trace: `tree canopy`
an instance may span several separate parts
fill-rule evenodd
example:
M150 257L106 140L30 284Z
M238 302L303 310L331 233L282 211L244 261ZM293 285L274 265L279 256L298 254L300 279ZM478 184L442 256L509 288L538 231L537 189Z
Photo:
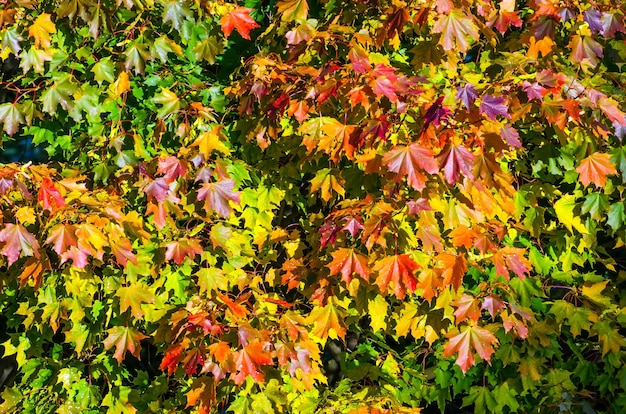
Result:
M0 89L0 144L27 139L45 150L50 161L0 164L0 308L6 333L0 332L4 356L14 356L19 367L16 380L0 392L0 412L51 413L249 413L360 413L444 411L449 404L475 412L622 412L626 409L626 242L626 146L621 142L626 132L624 4L615 1L369 0L0 0L0 57L3 62Z

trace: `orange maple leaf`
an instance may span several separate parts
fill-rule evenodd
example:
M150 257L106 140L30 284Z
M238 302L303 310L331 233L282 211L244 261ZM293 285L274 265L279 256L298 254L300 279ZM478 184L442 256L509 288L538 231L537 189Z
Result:
M380 288L381 292L385 292L390 282L393 282L393 290L395 294L399 299L403 299L406 295L406 291L415 292L418 280L414 273L420 266L407 254L401 254L387 257L377 262L373 270L377 272L379 276L376 281Z
M490 358L494 352L493 345L498 343L497 339L489 330L474 325L466 326L459 334L448 335L449 341L444 348L443 356L448 357L458 352L456 363L465 374L472 365L473 367L475 361L474 356L474 352L478 353L480 357L490 363Z
M617 170L610 160L610 156L611 155L597 152L592 154L588 157L582 160L579 166L576 170L579 174L579 181L586 187L592 182L599 187L604 187L607 180L607 175L612 174L617 174Z
M272 355L266 349L266 343L258 342L253 342L235 353L234 358L235 365L238 372L236 374L232 373L231 377L237 385L242 385L248 375L252 377L257 382L264 383L264 375L260 368L263 365L271 365L273 361Z
M237 7L222 17L219 23L222 25L222 31L227 39L235 28L238 31L244 39L250 40L250 31L260 26L249 16L252 9L243 7Z
M367 265L367 257L357 253L353 249L341 248L336 251L331 253L333 261L327 265L329 268L332 274L342 273L342 278L346 283L350 283L353 274L356 273L364 279L367 279L369 275L369 269Z

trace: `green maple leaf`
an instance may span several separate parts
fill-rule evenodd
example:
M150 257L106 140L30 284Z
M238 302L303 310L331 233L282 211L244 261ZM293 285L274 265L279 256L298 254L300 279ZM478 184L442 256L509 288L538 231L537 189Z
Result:
M177 112L180 108L180 101L179 97L167 88L162 88L161 92L154 96L153 101L158 104L163 106L157 111L157 116L162 119L168 115Z
M180 32L185 21L195 21L188 8L182 2L174 0L174 1L163 2L164 11L163 12L163 22L165 23L169 22L175 30Z
M142 286L133 285L126 287L120 287L114 295L120 298L120 313L125 312L129 307L131 310L131 315L136 318L142 318L145 313L141 308L141 304L146 303L154 303L155 297L153 293L147 288Z
M24 50L20 55L20 65L25 75L32 67L35 72L40 74L44 73L44 62L52 60L52 54L47 51L41 50L31 47L28 51Z
M584 202L582 206L582 213L590 213L591 218L595 220L600 220L609 203L608 197L606 194L594 192L587 195Z
M19 129L19 125L24 123L25 121L23 116L19 109L18 105L11 103L5 103L0 105L0 122L4 123L4 129L7 134L11 136L16 133Z
M24 40L20 35L17 30L17 25L0 33L1 35L2 44L3 48L9 48L13 54L17 56L21 50L20 42Z
M143 74L145 70L145 62L151 58L150 52L148 52L143 44L136 42L126 49L126 54L125 69L129 72L134 69L135 74Z
M100 60L94 64L91 70L94 74L94 79L100 84L105 81L109 83L115 82L115 67L109 56Z
M87 326L81 323L75 323L69 331L65 331L65 343L75 343L74 349L79 356L84 348L84 347L89 336L89 330Z
M608 218L607 223L613 231L617 231L626 221L626 216L624 204L623 202L619 202L610 205L608 213Z
M59 103L63 109L70 111L73 109L75 104L73 95L78 91L77 86L73 83L68 75L62 78L58 79L44 92L40 98L43 104L43 111L55 116Z
M200 41L194 46L193 50L194 56L197 61L205 60L210 64L215 64L217 56L222 53L223 47L222 43L217 41L219 40L216 37L212 36L207 39Z

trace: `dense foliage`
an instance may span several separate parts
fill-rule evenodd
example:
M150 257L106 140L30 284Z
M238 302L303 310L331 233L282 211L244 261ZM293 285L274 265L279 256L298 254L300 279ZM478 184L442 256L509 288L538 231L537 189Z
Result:
M0 106L1 141L5 148L28 139L46 150L49 161L0 164L0 304L4 361L17 360L17 377L0 394L0 412L50 413L281 412L416 412L456 406L475 412L624 412L626 408L626 242L626 148L621 141L626 132L623 65L626 61L624 7L613 1L493 0L270 0L0 0L0 57L3 61Z

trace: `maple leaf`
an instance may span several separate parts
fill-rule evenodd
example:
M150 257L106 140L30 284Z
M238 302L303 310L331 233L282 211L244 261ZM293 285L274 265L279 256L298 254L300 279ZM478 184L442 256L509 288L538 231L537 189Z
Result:
M500 131L501 136L507 143L509 145L514 148L521 148L522 146L519 134L517 130L511 126L507 124L502 127Z
M364 229L364 227L361 222L357 219L353 217L345 217L346 223L343 228L341 228L342 231L346 231L349 232L352 237L356 237L355 236L358 232L359 231Z
M480 310L487 310L492 318L495 318L496 312L505 307L504 302L497 296L490 295L483 298L483 303Z
M19 108L16 104L12 103L5 103L0 105L0 122L4 123L4 129L7 134L11 136L16 133L19 129L19 125L24 123L25 120Z
M510 247L507 246L497 251L494 256L494 260L497 275L505 277L508 281L509 277L509 270L513 271L520 279L524 279L525 275L530 272L532 265L529 260L525 258L526 249Z
M120 313L125 312L129 307L131 310L131 315L135 318L139 319L143 317L145 313L141 308L141 303L154 303L155 297L151 291L145 287L135 284L131 286L117 288L115 295L120 298Z
M200 400L198 408L198 414L209 414L216 403L216 386L219 379L207 376L201 376L201 377L194 378L189 391L185 395L187 399L187 408L196 406Z
M228 201L238 204L240 201L240 193L237 191L232 191L235 186L235 182L230 179L225 179L215 183L205 183L199 191L198 189L197 199L198 201L205 200L205 209L209 211L214 211L223 217L227 217L232 213L232 209Z
M311 181L311 185L310 192L313 193L321 189L321 196L324 201L328 202L332 198L331 189L341 196L345 196L345 191L342 185L344 180L340 177L337 177L330 169L325 168L318 171L315 176Z
M206 131L199 134L197 138L191 145L198 147L200 154L202 154L205 160L208 160L214 150L218 151L226 155L229 155L231 151L224 143L227 139L223 132L223 127L220 125L214 125L210 131Z
M406 175L408 183L414 188L419 191L424 190L426 178L419 170L427 171L430 175L438 172L439 168L431 150L415 143L408 146L403 146L395 147L391 150L387 152L383 158L383 163L390 171L402 176Z
M456 290L458 290L462 283L463 277L467 269L466 261L463 255L457 255L450 253L444 253L437 254L436 258L437 265L437 270L441 272L441 276L443 279L442 283L444 287L451 285Z
M140 359L141 346L140 341L148 337L132 327L125 327L117 326L107 330L109 335L103 342L105 349L107 350L115 346L115 350L114 357L120 365L123 363L124 357L126 352L129 352L138 359Z
M617 101L612 98L603 97L599 99L597 105L601 110L609 119L612 123L616 123L622 126L626 126L626 114L619 109Z
M54 24L51 20L50 15L46 13L41 13L28 29L29 37L34 37L34 46L37 48L41 46L44 50L48 50L50 47L51 36L50 35L55 33L56 29Z
M406 291L413 292L415 291L418 280L414 273L420 266L407 254L402 254L400 255L388 256L378 261L373 269L379 275L375 283L380 287L381 292L385 292L389 284L393 282L392 286L394 293L399 299L403 299L406 295Z
M4 229L0 233L0 242L4 242L5 246L2 250L2 254L6 256L8 260L8 265L10 266L21 256L32 256L39 257L38 247L39 248L37 240L26 228L19 224L7 223Z
M599 59L603 57L603 50L602 45L594 40L589 36L574 35L569 46L572 50L570 56L570 60L574 63L580 64L582 66L594 67L598 65Z
M469 318L473 322L477 322L481 315L481 311L479 307L480 301L474 297L463 293L461 297L452 302L453 305L457 307L457 309L454 313L456 320L457 325L461 322Z
M581 161L580 165L575 171L579 173L579 180L586 188L590 183L594 183L597 187L602 188L605 186L607 179L607 175L617 174L617 171L610 159L612 157L608 154L596 152Z
M281 19L282 21L291 22L291 21L302 22L306 21L308 13L309 8L307 0L287 0L283 1L279 1L277 4L279 14L282 14Z
M43 208L52 212L66 205L65 199L64 199L56 188L53 182L48 178L44 178L41 185L38 195L38 201L43 202Z
M473 177L472 169L474 160L474 155L467 150L463 145L451 145L440 154L438 158L444 171L444 176L447 182L452 185L458 181L460 173L461 172L471 180Z
M166 260L172 260L180 266L185 260L188 257L193 260L196 255L200 255L203 253L203 249L198 240L194 239L180 239L177 241L171 242L166 245L167 249L165 255Z
M118 226L112 226L109 235L109 246L119 265L126 266L127 261L131 261L134 265L138 264L137 258L132 251L132 246L130 240L123 236L123 230Z
M346 328L343 319L344 312L335 305L334 299L322 307L316 307L309 315L307 323L314 324L313 335L321 339L322 343L324 343L328 337L335 339L340 338L344 339L346 334Z
M264 382L264 375L261 370L261 366L266 365L272 365L273 361L272 354L267 350L270 344L261 342L252 342L240 350L236 351L233 358L237 372L233 372L231 375L231 379L238 385L242 385L247 376L251 376L256 382L260 383Z
M221 18L219 22L225 37L228 38L234 29L236 29L244 39L250 40L250 31L260 26L249 16L253 9L242 7L236 7L235 9L229 12Z
M158 118L164 118L168 115L174 113L178 111L180 107L180 101L179 97L167 88L162 88L160 92L153 97L153 102L162 106L157 113Z
M369 275L369 269L367 265L368 259L364 256L355 252L354 249L341 248L331 253L333 260L327 265L329 268L332 274L342 273L342 280L349 284L352 279L352 275L356 273L364 279L367 279Z
M170 377L176 370L178 366L182 359L182 355L183 349L182 345L178 344L171 344L164 353L163 358L159 366L159 369L163 370L167 368L167 372Z
M159 158L159 167L156 171L160 174L164 174L163 178L166 184L169 184L175 181L180 177L185 177L187 174L187 163L183 160L181 160L176 157L170 155L163 158Z
M498 115L502 116L506 118L511 118L508 112L508 107L504 104L505 98L503 97L496 97L486 94L481 98L481 103L479 107L479 113L487 115L490 119L495 120Z
M70 224L57 224L50 230L49 235L45 242L45 243L54 245L53 250L60 256L68 250L72 246L77 246L78 240L75 234L76 230L75 226Z
M469 17L460 9L452 9L447 16L441 16L433 26L433 32L442 34L439 44L441 44L446 51L453 50L463 53L469 49L468 37L474 40L479 40L479 34L476 26L473 21L473 19Z
M463 102L467 109L470 110L474 102L478 96L478 93L475 87L472 84L468 83L462 87L457 87L456 94L455 98Z
M38 290L41 285L43 278L43 273L52 269L48 258L44 253L39 257L31 257L24 262L24 267L21 274L19 275L20 287L24 287L32 278L34 290Z
M149 199L153 198L159 203L161 203L167 199L170 191L170 188L163 176L154 180L148 182L143 189L147 194Z
M428 128L431 123L435 125L435 126L439 126L442 120L444 120L451 114L450 110L442 105L443 97L439 97L435 103L428 108L424 117L424 128Z
M494 352L493 345L498 343L497 338L488 330L475 325L470 325L464 327L460 333L456 334L452 333L448 335L449 340L444 349L443 356L448 357L458 352L456 363L465 374L475 362L474 356L474 352L478 353L482 359L490 363L491 356Z

